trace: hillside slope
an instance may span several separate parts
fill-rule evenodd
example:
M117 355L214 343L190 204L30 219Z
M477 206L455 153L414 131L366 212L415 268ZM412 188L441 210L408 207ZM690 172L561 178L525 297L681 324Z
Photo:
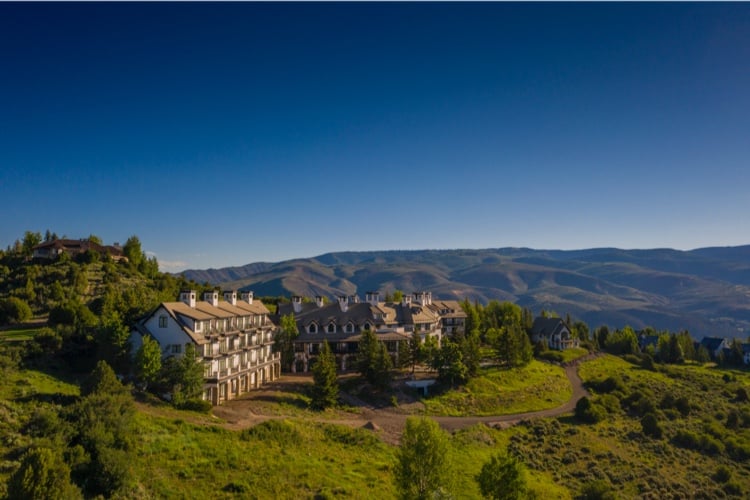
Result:
M371 290L390 291L397 289L406 291L429 290L437 297L486 301L494 299L512 301L535 310L546 309L580 318L592 325L607 324L618 327L628 324L637 328L645 326L674 330L687 329L696 336L713 335L747 336L750 331L750 246L682 251L668 249L630 250L607 248L569 251L516 248L469 250L380 251L331 253L308 259L298 259L276 263L259 263L228 269L183 272L186 278L227 287L254 290L257 295L347 295Z

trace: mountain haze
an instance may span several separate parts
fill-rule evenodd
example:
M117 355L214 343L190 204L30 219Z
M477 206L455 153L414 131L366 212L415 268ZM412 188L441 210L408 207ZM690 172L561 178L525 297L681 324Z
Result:
M647 326L672 330L687 329L697 338L707 335L747 336L750 331L750 246L706 248L686 251L668 249L634 250L607 248L568 251L513 248L470 250L440 250L335 252L308 259L297 259L274 263L255 263L233 268L183 271L186 278L227 288L251 289L258 295L348 295L373 290L385 292L397 289L405 291L430 290L437 297L446 299L495 300L514 302L538 312L543 309L583 319L592 327L604 324L617 328L628 324L637 328Z

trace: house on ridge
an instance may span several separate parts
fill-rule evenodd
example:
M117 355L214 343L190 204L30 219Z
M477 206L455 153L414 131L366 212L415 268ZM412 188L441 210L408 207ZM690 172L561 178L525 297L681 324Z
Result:
M113 260L118 261L122 260L127 261L127 257L124 256L122 247L118 244L112 245L101 245L87 239L57 239L43 242L33 247L32 252L32 258L52 260L57 259L61 254L65 253L74 258L79 255L85 254L88 251L92 251L104 256L109 255Z
M727 338L715 337L705 337L700 341L699 345L705 347L712 359L716 359L725 349L729 349L731 347L730 343Z
M579 346L579 339L573 336L569 328L561 318L555 317L551 318L543 317L537 317L534 321L530 332L532 342L539 342L546 340L548 347L555 350L563 350Z

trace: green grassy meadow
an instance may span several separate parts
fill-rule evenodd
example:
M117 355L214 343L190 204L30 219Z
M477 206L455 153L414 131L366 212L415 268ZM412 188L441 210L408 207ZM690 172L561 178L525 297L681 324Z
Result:
M535 498L571 499L594 487L617 498L746 498L750 491L750 404L737 396L750 385L750 373L695 365L658 366L655 372L613 356L604 356L582 363L578 373L590 386L592 401L606 409L606 418L596 423L584 423L572 416L531 420L503 430L479 424L451 434L449 492L457 499L481 498L474 477L494 453L507 451L526 463L530 489ZM392 481L397 449L379 438L378 432L312 420L304 406L306 396L289 399L289 394L262 402L272 420L238 431L212 415L181 411L154 400L139 401L136 421L138 440L129 457L136 484L128 491L131 498L255 498L291 499L320 498L389 499L398 496ZM504 370L489 368L466 388L437 396L431 409L469 413L523 412L542 407L554 407L567 400L569 385L561 367L535 361L524 369ZM5 382L0 387L3 438L0 486L17 467L18 451L32 443L22 430L33 414L41 408L60 404L55 398L76 397L78 385L35 370L6 371ZM655 414L664 433L658 439L644 434L639 413L643 408ZM684 396L690 404L679 412L668 402ZM612 376L619 380L614 385L602 383ZM686 433L697 436L695 443L685 439Z
M572 394L572 389L563 369L558 366L533 360L527 367L507 369L495 367L483 368L479 377L472 379L463 387L423 399L426 414L445 416L470 416L500 415L529 412L554 408L563 404L569 400Z

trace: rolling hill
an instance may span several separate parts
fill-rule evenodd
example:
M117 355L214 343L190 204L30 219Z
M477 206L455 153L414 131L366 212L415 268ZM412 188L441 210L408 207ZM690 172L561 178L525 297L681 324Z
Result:
M442 250L338 252L307 259L297 259L275 263L255 263L233 268L183 271L186 278L227 288L251 289L258 295L348 295L373 290L385 292L397 289L405 291L430 290L436 297L474 300L485 302L490 300L511 301L538 311L544 309L582 319L593 327L602 324L676 330L687 329L697 338L707 335L747 336L750 332L750 246L709 248L686 251L668 249L630 250L607 248L568 251L513 248L471 250Z

